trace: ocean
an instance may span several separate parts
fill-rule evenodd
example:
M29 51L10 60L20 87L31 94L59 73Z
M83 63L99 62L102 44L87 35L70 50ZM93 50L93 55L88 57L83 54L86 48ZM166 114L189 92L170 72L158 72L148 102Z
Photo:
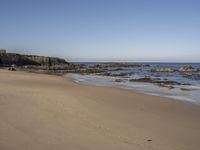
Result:
M173 68L177 69L183 66L191 66L194 68L200 68L200 63L141 63L141 62L138 64L148 64L151 66L149 67L120 67L120 70L116 70L116 68L110 68L109 67L108 72L113 73L130 73L131 75L125 78L123 77L100 76L96 75L92 75L71 74L68 74L64 75L72 78L77 82L82 84L86 84L98 86L104 86L115 87L136 91L142 93L153 95L157 95L158 96L171 98L177 100L187 101L195 104L200 105L200 72L189 72L185 73L181 72L151 72L150 70L153 68ZM135 82L131 82L128 80L132 79L136 79L140 78L148 76L152 78L159 78L162 80L176 81L185 85L175 85L173 89L169 89L165 87L161 87L157 85L152 83ZM78 63L84 64L88 67L95 64L100 64L97 62L80 62ZM116 79L120 79L120 82L116 82ZM183 88L186 89L191 89L189 90L182 90Z

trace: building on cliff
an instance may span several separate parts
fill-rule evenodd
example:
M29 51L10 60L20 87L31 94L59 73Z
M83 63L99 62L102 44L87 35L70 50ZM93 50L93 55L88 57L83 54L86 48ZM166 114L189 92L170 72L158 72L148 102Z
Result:
M5 54L6 52L6 50L5 49L1 49L0 47L0 54Z

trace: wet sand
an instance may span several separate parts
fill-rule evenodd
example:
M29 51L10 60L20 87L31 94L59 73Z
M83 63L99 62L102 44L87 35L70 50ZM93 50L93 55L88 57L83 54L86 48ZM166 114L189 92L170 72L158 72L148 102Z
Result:
M0 150L67 150L125 150L200 150L200 107L192 104L149 95L142 94L121 89L105 87L100 87L81 85L74 82L67 78L57 76L18 72L13 72L4 70L0 70Z

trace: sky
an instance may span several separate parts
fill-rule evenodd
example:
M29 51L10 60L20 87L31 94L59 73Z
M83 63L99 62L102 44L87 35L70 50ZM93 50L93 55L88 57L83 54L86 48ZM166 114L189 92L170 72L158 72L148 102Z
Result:
M144 62L200 62L200 0L0 0L0 48L4 48L8 51L29 54L34 54L61 57L69 61L121 61Z

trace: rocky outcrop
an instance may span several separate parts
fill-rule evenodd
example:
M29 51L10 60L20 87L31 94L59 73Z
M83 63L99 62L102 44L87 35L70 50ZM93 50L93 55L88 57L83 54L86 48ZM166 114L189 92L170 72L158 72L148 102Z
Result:
M103 63L101 64L97 64L92 66L92 68L111 68L118 67L116 68L123 67L148 67L151 65L147 64L139 64L125 63Z
M124 72L118 73L104 72L100 73L96 73L96 75L103 76L117 77L127 77L132 75L134 73L128 73Z
M176 81L164 80L156 79L149 77L145 77L136 79L131 79L128 81L135 82L141 82L152 83L156 84L161 87L164 87L170 89L176 88L173 86L178 85L191 85L189 84L181 83Z
M194 90L190 88L186 88L182 87L181 89L180 87L180 90L185 91L190 91Z
M0 65L3 66L10 66L14 64L17 66L28 65L40 65L40 64L31 60L26 57L23 56L19 54L7 53L3 54L0 54Z
M199 72L200 70L200 69L196 69L191 66L183 66L178 69L174 68L154 68L149 71L152 72L178 72L176 71L183 72Z
M177 85L189 85L187 84L183 84L179 82L175 81L166 80L162 80L155 78L156 79L149 77L145 77L141 78L135 79L130 79L131 82L142 82L153 83L162 84Z
M0 65L3 66L10 66L14 64L14 65L19 66L33 65L38 66L50 66L59 65L63 65L70 64L63 59L53 57L49 57L33 55L24 55L13 53L3 53L1 54L0 55Z
M37 56L35 55L21 55L24 57L28 58L28 59L38 63L41 65L50 66L61 65L70 64L63 59L54 57Z
M179 71L182 72L198 72L200 70L196 69L195 69L191 66L181 66L183 67L179 68Z
M177 70L178 69L170 68L154 68L149 71L154 72L176 72Z
M144 77L136 79L131 79L128 81L133 82L145 82L152 83L153 81L153 79L149 77Z
M84 68L76 70L76 73L87 74L85 75L94 74L98 75L102 73L105 73L109 70L105 69L101 69L91 68Z
M69 64L61 64L53 65L48 68L51 70L74 70L78 71L79 70L83 70L84 66L85 65L77 64L67 63Z

